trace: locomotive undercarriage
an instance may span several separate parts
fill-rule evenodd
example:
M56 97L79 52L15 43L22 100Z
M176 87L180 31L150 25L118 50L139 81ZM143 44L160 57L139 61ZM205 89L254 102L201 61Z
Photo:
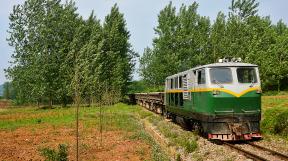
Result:
M228 141L239 140L250 140L257 139L261 138L260 131L260 127L259 120L255 120L255 117L257 118L257 116L253 117L253 116L249 117L245 116L246 117L238 116L234 116L229 119L223 119L225 120L219 119L212 122L202 122L202 125L204 130L207 134L208 139L216 139Z
M190 117L184 116L180 116L176 114L168 112L168 116L174 121L178 123L183 127L187 129L197 131L209 139L214 140L230 141L247 140L256 140L262 138L260 131L260 125L259 123L261 118L260 114L240 115L235 114L227 115L219 115L213 116L197 114L191 114Z

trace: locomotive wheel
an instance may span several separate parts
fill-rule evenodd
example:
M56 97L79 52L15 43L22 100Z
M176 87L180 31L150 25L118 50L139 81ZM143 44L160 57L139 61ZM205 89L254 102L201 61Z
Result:
M192 129L191 121L188 119L184 119L184 128L187 130L191 131Z
M202 126L200 122L194 122L193 125L193 131L194 131L200 135L204 135L204 131Z
M176 116L177 115L171 114L171 118L173 122L177 123Z
M163 109L163 115L165 119L169 119L169 115L166 109Z

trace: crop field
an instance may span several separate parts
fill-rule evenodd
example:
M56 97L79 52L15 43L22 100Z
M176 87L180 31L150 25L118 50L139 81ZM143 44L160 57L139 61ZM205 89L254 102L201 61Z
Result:
M194 160L198 160L213 159L219 152L227 150L215 146L193 132L182 129L181 127L139 106L128 105L124 104L116 104L116 105L102 108L103 117L100 117L100 112L99 107L80 107L80 125L79 152L81 160L169 160L167 153L147 132L143 127L143 121L147 121L160 133L163 138L167 140L169 147L176 147L176 154L181 155L187 155ZM55 150L57 153L59 145L63 145L67 146L69 160L75 160L76 155L75 124L75 107L70 107L66 108L56 107L52 109L43 109L35 107L12 107L8 108L0 108L0 160L42 160L46 158L45 149ZM272 140L277 139L284 143L282 148L287 149L287 144L288 100L288 96L263 96L262 103L262 119L261 128L267 144ZM232 153L219 160L240 159L237 154ZM177 159L177 155L172 157ZM99 132L102 128L102 134ZM275 144L280 143L277 140Z

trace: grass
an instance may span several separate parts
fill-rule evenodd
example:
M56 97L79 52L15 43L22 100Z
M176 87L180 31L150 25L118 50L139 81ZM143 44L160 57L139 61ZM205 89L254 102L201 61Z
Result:
M54 127L61 127L65 126L74 127L75 125L75 108L62 108L58 107L53 109L39 109L35 107L28 107L24 108L12 108L0 110L0 130L5 130L12 131L22 127L29 127L32 132L38 129L45 128L46 125L51 125ZM144 116L142 112L144 110L138 106L130 106L123 104L119 104L109 107L103 107L103 114L102 119L103 127L102 125L103 131L124 131L126 134L126 138L133 140L139 140L143 141L148 144L151 148L151 160L168 160L167 155L163 152L159 146L153 139L150 135L148 135L144 129L142 124L139 119L136 115L143 115L142 117L146 117L151 114L145 113ZM100 113L98 107L80 107L80 124L84 130L87 129L100 128ZM143 150L139 150L139 155L143 154Z
M147 134L142 125L139 119L144 119L148 121L162 134L168 139L170 145L179 147L183 149L188 153L190 153L198 149L197 140L199 136L190 131L183 130L180 126L174 124L163 119L163 117L155 114L139 106L130 106L123 104L119 104L109 107L103 107L103 131L115 131L119 130L127 132L125 137L131 140L140 140L145 142L151 146L151 160L168 160L167 156L156 143L151 136ZM38 129L45 128L46 125L51 125L56 128L57 127L68 126L74 128L75 122L75 108L65 108L57 107L53 109L39 109L35 107L27 107L23 108L16 108L0 109L0 130L5 130L12 131L22 127L29 127L32 132ZM288 140L287 133L288 135L288 96L262 96L262 116L261 129L263 134L283 138ZM99 108L93 107L80 107L80 122L84 129L89 129L94 128L99 129L100 117L99 113ZM143 149L138 149L137 152L140 155L144 155ZM43 142L49 142L49 140L43 140Z
M59 144L58 151L57 151L53 149L47 148L45 148L38 150L42 153L40 154L46 158L45 160L50 161L68 161L68 150L67 145L63 144Z
M43 124L45 123L53 125L58 125L70 123L74 121L75 114L73 110L69 109L65 109L59 108L49 110L38 110L32 107L28 108L14 108L10 110L0 111L0 119L2 120L0 123L0 129L9 129L11 130L16 129L20 127L33 126L39 124Z
M198 147L197 140L199 136L190 131L184 130L178 125L174 123L170 122L168 122L161 116L148 111L148 109L140 113L140 118L145 119L146 119L162 134L169 140L169 144L172 146L176 146L182 148L188 153L194 152Z
M288 91L279 91L281 92L275 91L264 91L263 94L263 96L274 96L279 95L277 96L282 95L288 95Z
M271 96L266 96L262 97L262 111L263 109L262 115L261 128L262 132L266 135L273 135L278 136L285 139L286 140L288 140L288 96L283 97Z

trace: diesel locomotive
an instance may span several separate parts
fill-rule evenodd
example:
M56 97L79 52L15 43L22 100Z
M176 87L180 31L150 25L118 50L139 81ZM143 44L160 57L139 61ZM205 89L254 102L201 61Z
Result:
M165 81L165 92L153 93L137 93L133 95L133 99L139 104L173 119L174 120L201 132L209 139L214 139L226 141L241 140L249 140L261 138L260 130L261 110L261 87L258 66L253 64L243 63L236 59L229 61L223 59L216 63L196 67L180 73L167 77Z

